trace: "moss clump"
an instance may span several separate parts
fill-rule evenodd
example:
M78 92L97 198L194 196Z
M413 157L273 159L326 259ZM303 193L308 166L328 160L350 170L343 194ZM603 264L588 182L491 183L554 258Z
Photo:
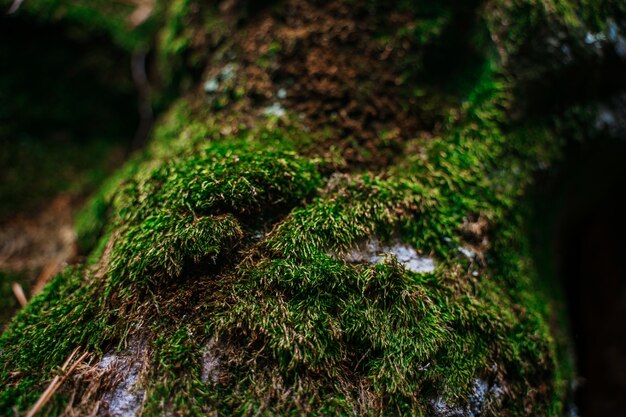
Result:
M1 335L2 351L4 365L1 372L3 387L0 397L1 408L6 415L10 415L12 408L26 410L36 401L43 381L50 378L76 346L85 345L89 342L98 347L106 338L108 333L102 322L95 318L96 306L92 302L95 290L81 286L82 270L68 269L48 284L41 293L30 302L27 308L21 310L13 321L9 329ZM67 298L57 296L60 294L68 294ZM45 330L38 326L45 322Z
M465 401L479 377L512 392L529 392L531 385L553 380L551 391L533 397L533 401L512 397L486 397L484 410L504 408L514 415L529 407L536 412L559 413L561 389L550 334L544 315L547 306L541 296L533 292L525 250L519 247L519 223L494 232L494 243L493 267L461 260L457 247L464 239L461 229L468 213L481 213L499 224L517 196L511 189L501 190L484 173L493 171L510 149L496 122L502 114L503 84L493 80L498 77L489 72L467 105L463 119L452 125L449 134L428 144L430 158L408 160L400 173L386 179L364 175L331 180L334 184L308 206L294 210L256 249L252 261L242 263L223 292L224 304L218 304L217 323L209 327L239 352L250 348L243 345L253 343L252 350L270 364L258 365L267 375L277 368L281 388L262 393L279 399L283 391L303 385L320 396L311 410L358 412L363 394L372 400L369 406L395 413L429 413L438 395L453 403ZM332 255L374 235L389 239L396 232L424 253L437 253L439 266L434 274L414 274L390 259L379 265L350 265ZM231 396L262 382L245 375L246 354L240 354L241 369L234 368ZM295 401L277 401L265 405L270 413L285 414L298 410ZM506 178L510 184L523 180L528 174L521 171ZM261 398L255 398L254 407L264 406ZM520 312L518 305L533 306ZM506 379L495 369L506 370ZM332 399L332 409L324 401Z
M188 158L170 162L151 171L147 175L124 187L113 204L120 219L113 223L116 230L122 233L121 243L115 246L112 253L110 275L131 280L138 280L163 274L173 277L179 276L186 259L198 261L205 256L215 258L226 250L230 250L243 236L240 223L233 215L243 218L262 215L271 216L285 207L300 202L316 188L320 180L314 164L298 158L295 154L269 148L255 152L234 142L210 145Z
M435 415L443 409L458 413L507 416L562 414L569 365L559 353L549 325L552 313L549 297L538 289L523 228L524 205L520 201L537 167L558 160L563 143L550 122L531 119L513 121L520 79L509 69L517 55L508 49L519 44L514 37L499 39L486 6L458 10L454 1L434 14L476 18L469 35L483 39L477 64L453 93L463 104L453 106L448 98L436 101L436 114L447 115L432 137L407 140L393 165L372 173L331 159L327 150L314 151L316 132L307 133L288 119L266 119L249 96L209 114L210 101L200 89L177 102L159 122L150 145L113 177L87 207L78 221L79 237L91 254L85 266L63 272L21 312L0 339L1 372L5 382L0 388L0 410L25 409L66 357L77 347L99 356L105 351L118 351L135 336L145 340L150 363L140 384L146 395L143 414L284 414ZM353 262L345 254L372 237L387 242L399 239L436 262L435 272L411 272L390 253L381 263ZM94 391L75 383L60 392L95 402ZM524 21L524 30L550 23L558 13L539 11L540 23ZM416 28L420 41L429 44L442 31ZM45 411L52 415L72 396L62 396ZM177 16L185 16L187 2L177 2ZM249 109L250 114L235 116L229 107ZM236 77L232 81L236 90L242 81ZM524 8L540 7L523 1Z

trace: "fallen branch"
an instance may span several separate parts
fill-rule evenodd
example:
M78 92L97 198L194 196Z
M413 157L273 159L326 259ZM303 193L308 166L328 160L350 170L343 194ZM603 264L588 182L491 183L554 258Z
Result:
M18 11L21 6L24 0L14 0L14 1L11 6L7 12L7 14L12 14Z
M27 299L24 292L22 286L18 283L13 281L12 285L12 289L15 296L20 305L23 307L27 304Z

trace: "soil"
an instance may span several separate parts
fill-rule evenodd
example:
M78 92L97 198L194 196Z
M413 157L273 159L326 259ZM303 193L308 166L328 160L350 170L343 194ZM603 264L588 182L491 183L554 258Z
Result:
M40 291L43 285L76 257L77 253L76 238L73 228L73 217L78 207L82 204L82 200L69 194L61 194L37 211L30 214L22 213L6 220L0 224L0 270L20 273L29 286L23 290L32 295Z

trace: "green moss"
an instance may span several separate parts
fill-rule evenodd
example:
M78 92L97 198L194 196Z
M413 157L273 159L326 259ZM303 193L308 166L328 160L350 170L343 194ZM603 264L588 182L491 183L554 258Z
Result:
M45 387L47 380L78 345L98 351L103 341L111 335L105 320L99 320L96 315L97 305L93 304L95 287L87 287L82 280L82 271L78 269L68 269L51 281L38 296L34 297L27 307L20 311L7 330L0 337L3 367L0 371L4 387L0 393L0 409L9 414L12 407L22 410L28 409L37 399Z
M489 269L464 263L446 237L461 242L460 229L467 215L477 212L499 221L518 196L512 189L501 190L484 173L493 171L508 151L507 138L498 128L497 119L502 116L503 90L489 75L469 99L462 118L453 124L448 135L429 144L429 159L409 159L394 177L384 179L370 176L336 179L323 195L305 207L294 210L258 247L259 259L241 265L225 291L225 304L218 307L217 333L232 343L253 343L257 355L271 360L270 370L276 367L288 382L310 372L322 386L321 391L343 402L345 413L357 408L353 382L361 377L370 384L369 395L375 396L381 408L402 413L428 414L430 395L440 394L454 402L467 397L476 378L489 374L489 368L507 369L506 387L514 392L530 391L533 384L558 380L549 328L545 320L546 301L532 291L526 255L517 245L523 235L514 225L495 240L495 267ZM388 238L398 232L423 252L439 254L440 266L435 274L418 275L408 272L389 258L384 265L348 265L331 255L373 236ZM537 412L558 413L559 390L536 397L531 407ZM521 413L525 406L521 400L506 405L512 416ZM519 172L519 178L504 166L510 182L521 181L528 173ZM480 278L473 278L471 267L480 270ZM332 381L350 379L336 387ZM520 312L517 305L533 306ZM357 375L345 376L346 368Z
M537 167L558 160L563 143L548 121L511 122L517 81L508 69L517 38L497 39L487 44L483 31L493 26L484 9L472 4L463 10L480 21L469 34L482 39L472 73L457 79L462 87L453 90L461 105L450 105L447 98L436 103L445 119L433 138L408 141L394 165L377 172L329 173L338 161L330 161L325 150L315 150L317 132L305 133L297 123L266 121L257 126L229 129L238 119L226 111L209 113L202 99L181 98L159 121L152 142L103 187L79 217L77 228L84 249L94 248L85 267L65 271L24 309L0 338L1 373L0 410L27 409L55 370L77 346L101 354L103 349L122 346L132 333L146 338L152 361L145 382L145 415L181 412L192 414L429 415L436 399L465 408L479 378L501 391L488 394L483 411L486 416L561 415L568 366L550 331L551 299L537 286L523 221L525 211L522 199ZM355 245L374 237L386 242L400 239L436 261L435 272L412 273L390 255L378 264L347 262L343 255ZM190 35L184 28L189 4L183 0L172 5L172 26L164 36L166 54L187 49ZM435 21L422 22L410 36L434 46L458 11L445 5L433 12ZM520 7L534 10L516 31L547 22L548 3L519 2ZM553 13L574 30L569 1ZM473 246L478 255L469 259L460 255L459 247ZM484 230L470 232L467 225L477 218L485 223Z

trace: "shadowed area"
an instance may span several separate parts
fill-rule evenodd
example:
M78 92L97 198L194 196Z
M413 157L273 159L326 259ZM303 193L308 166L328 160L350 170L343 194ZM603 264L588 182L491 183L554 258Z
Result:
M28 298L38 292L48 280L76 258L77 253L73 228L74 215L85 199L124 159L139 122L136 87L131 76L131 61L128 53L115 46L106 37L62 24L44 24L28 18L10 16L0 15L0 299L0 331L19 306L13 288L18 283Z
M575 196L568 193L571 203L571 213L562 221L559 248L561 257L559 268L566 289L573 336L577 351L577 364L582 381L577 395L581 416L614 417L626 416L626 327L622 324L626 323L626 242L624 238L626 234L626 203L620 194L626 177L626 169L623 164L626 159L626 144L620 143L584 153L581 171L576 179L578 185ZM590 202L579 202L586 197L591 198Z
M61 25L45 25L22 18L3 16L0 20L0 159L0 220L24 210L32 210L61 191L79 192L92 190L121 160L125 145L133 136L138 123L137 108L137 96L132 79L128 54L112 46L106 39Z
M546 234L554 233L551 237L543 237L549 242L541 251L554 254L554 272L563 284L571 338L575 347L574 356L578 379L573 388L576 406L580 416L626 416L626 399L623 394L626 390L626 328L622 325L626 320L626 242L623 238L626 234L626 204L621 196L626 170L622 162L626 159L626 143L604 141L571 145L563 164L545 179L537 215L545 218L540 226Z

